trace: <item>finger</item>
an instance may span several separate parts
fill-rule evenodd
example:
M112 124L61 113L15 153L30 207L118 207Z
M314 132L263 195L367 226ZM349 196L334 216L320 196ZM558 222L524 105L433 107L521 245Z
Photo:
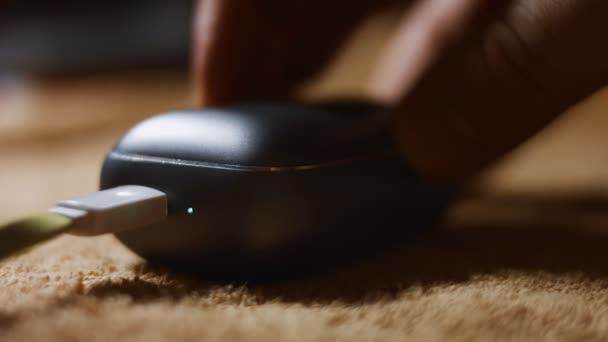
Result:
M420 76L451 43L461 37L465 28L472 24L472 19L480 10L484 0L464 0L460 1L444 0L419 0L406 15L384 57L379 63L380 67L372 81L372 92L378 97L390 103L398 102Z
M204 0L199 3L195 28L194 55L194 76L205 104L212 105L251 100L282 99L290 96L297 85L311 77L323 67L352 30L365 18L375 11L393 3L398 0L321 1L317 0L296 0L288 2L281 0Z
M531 1L517 0L506 2L499 10L482 13L487 16L483 29L444 46L446 49L430 67L422 72L418 80L412 80L414 72L403 72L403 79L388 79L388 88L402 85L407 92L393 121L394 133L406 156L420 172L434 178L451 180L466 178L535 133L561 113L606 84L608 67L605 61L608 56L603 34L608 28L604 14L608 12L608 2L597 0L586 1L572 0L539 0ZM445 36L444 32L437 37L427 33L428 37L440 40ZM435 24L426 29L442 32ZM391 57L398 61L400 51Z

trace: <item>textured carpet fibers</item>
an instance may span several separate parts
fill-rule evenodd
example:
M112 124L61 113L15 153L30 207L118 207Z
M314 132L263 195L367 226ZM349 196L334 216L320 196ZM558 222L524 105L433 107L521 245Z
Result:
M187 340L218 341L372 341L409 340L431 341L544 340L608 340L608 310L607 237L585 233L544 230L518 230L490 227L449 229L434 233L415 243L330 273L292 282L255 287L217 285L148 267L112 237L84 238L65 236L0 263L0 341L102 341L127 339L134 341Z

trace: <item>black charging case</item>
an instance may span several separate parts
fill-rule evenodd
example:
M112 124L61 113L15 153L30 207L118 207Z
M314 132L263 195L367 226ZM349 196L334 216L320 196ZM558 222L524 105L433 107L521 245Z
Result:
M102 189L131 184L151 187L167 193L170 205L168 219L163 222L118 234L118 238L127 246L152 264L217 280L232 281L254 281L299 276L312 271L324 270L412 238L431 228L454 195L455 191L423 182L400 156L387 129L388 111L381 107L358 103L314 105L255 103L231 107L176 111L152 117L140 123L127 132L105 159L101 179Z

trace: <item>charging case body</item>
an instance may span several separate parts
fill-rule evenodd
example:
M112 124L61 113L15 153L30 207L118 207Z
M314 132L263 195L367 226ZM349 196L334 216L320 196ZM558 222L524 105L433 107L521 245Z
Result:
M308 106L293 104L270 104L259 103L224 108L176 111L149 118L130 130L105 158L101 178L102 189L128 184L152 187L167 194L169 201L169 217L166 221L116 235L124 244L154 265L200 275L210 279L228 281L260 281L304 275L312 271L325 270L358 257L381 250L431 228L454 194L452 190L425 183L416 176L398 152L387 129L388 115L384 108L363 104L335 104Z

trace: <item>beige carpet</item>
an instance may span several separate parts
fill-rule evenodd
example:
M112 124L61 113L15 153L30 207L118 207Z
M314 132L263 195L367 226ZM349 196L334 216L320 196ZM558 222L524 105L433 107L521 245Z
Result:
M276 340L305 341L375 341L408 340L432 341L543 340L606 340L608 336L608 279L605 262L608 258L608 238L583 234L493 229L467 229L438 233L400 251L353 266L346 270L309 280L250 289L219 286L150 269L111 237L93 238L63 237L0 265L0 341L78 341L139 340L265 341Z

